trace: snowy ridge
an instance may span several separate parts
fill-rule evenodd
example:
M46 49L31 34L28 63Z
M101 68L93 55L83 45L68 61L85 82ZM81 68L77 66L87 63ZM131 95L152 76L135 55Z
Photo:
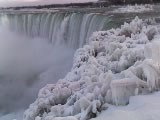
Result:
M67 75L64 79L58 81L58 83L53 85L48 85L41 89L37 99L34 103L30 105L29 109L24 113L24 120L85 120L96 117L100 112L108 108L108 104L119 105L124 105L128 104L130 96L133 96L141 94L146 94L156 90L159 90L160 86L160 75L159 60L160 56L159 51L160 50L159 33L160 29L153 20L146 20L144 21L136 17L130 24L126 23L120 28L116 29L112 29L107 31L96 32L91 36L89 44L77 50L75 54L73 67L71 71Z

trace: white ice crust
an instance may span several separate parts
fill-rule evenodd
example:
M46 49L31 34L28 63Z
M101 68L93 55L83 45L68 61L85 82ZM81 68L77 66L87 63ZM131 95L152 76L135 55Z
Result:
M160 29L153 20L142 20L137 17L130 23L126 23L117 29L113 29L106 31L95 32L90 39L89 45L85 45L84 47L77 50L74 57L74 62L72 70L67 74L65 78L60 80L55 84L50 84L41 89L39 93L38 97L34 103L25 111L24 116L24 120L87 120L95 117L102 111L108 109L108 104L117 105L125 105L129 103L129 97L141 94L147 94L160 89L160 38L159 33Z

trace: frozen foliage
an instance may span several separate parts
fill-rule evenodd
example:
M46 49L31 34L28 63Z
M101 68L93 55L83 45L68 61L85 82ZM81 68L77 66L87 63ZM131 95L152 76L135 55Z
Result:
M72 70L67 75L64 79L60 80L54 85L48 85L40 90L37 100L32 104L31 104L29 108L24 114L24 120L69 120L85 120L96 117L102 110L106 110L109 104L118 105L125 105L129 103L130 96L149 93L160 88L159 60L159 56L160 44L158 36L160 31L156 24L153 20L146 20L144 21L136 17L130 24L126 23L120 28L116 29L112 29L108 31L95 32L90 39L89 45L85 45L84 47L77 50L74 57L74 62Z
M128 12L131 13L129 12L134 13L143 12L152 11L153 10L153 6L148 4L144 5L137 5L137 4L133 6L130 5L122 7L114 11L114 13L126 13Z

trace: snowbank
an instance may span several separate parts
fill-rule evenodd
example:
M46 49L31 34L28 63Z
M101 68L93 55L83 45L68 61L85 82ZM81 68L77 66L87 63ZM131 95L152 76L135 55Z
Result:
M92 120L159 120L160 116L160 92L149 95L144 95L132 97L130 100L130 105L121 107L123 106L118 107L110 106L111 107L107 110L101 113L97 118L91 119Z
M77 50L74 57L74 62L72 70L67 75L64 79L60 80L55 84L48 85L41 89L38 96L37 100L25 111L24 116L24 120L61 120L66 119L81 120L85 120L96 117L100 112L108 108L108 104L117 105L125 105L129 103L129 97L141 94L146 94L160 89L159 58L160 42L158 37L160 29L156 25L156 23L152 20L147 20L143 21L139 18L135 18L130 24L126 23L120 28L116 29L112 29L107 31L95 32L90 39L89 45L85 45L84 47ZM72 116L71 118L68 116Z
M137 4L133 6L130 5L121 7L122 8L117 9L114 11L112 12L117 13L134 13L145 12L152 11L153 10L153 6L149 4L143 5L137 5Z

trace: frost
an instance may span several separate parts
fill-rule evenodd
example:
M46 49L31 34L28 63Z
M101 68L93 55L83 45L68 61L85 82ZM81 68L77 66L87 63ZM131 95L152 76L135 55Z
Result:
M133 6L129 5L125 7L125 6L122 7L117 10L114 11L114 13L136 13L143 12L152 11L153 10L153 6L149 4L143 5L137 5L137 4Z
M160 53L159 55L160 47L160 43L158 38L159 32L159 27L155 25L155 22L148 22L147 20L143 21L137 17L130 23L125 23L121 28L113 29L106 31L95 32L91 37L89 44L77 50L74 57L74 61L73 66L71 72L68 73L65 78L60 80L55 84L46 86L40 90L37 100L28 108L24 114L24 120L87 120L95 117L103 110L108 109L108 104L117 105L125 105L129 103L129 98L136 95L149 93L155 90L159 90L160 86L160 69L159 65Z

